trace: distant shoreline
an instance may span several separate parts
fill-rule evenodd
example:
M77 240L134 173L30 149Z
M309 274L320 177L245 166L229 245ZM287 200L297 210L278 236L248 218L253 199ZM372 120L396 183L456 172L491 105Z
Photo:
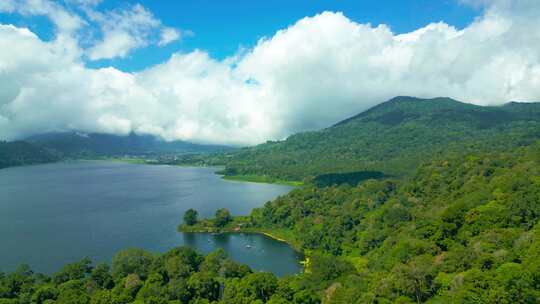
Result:
M300 181L291 181L276 179L264 176L250 175L222 175L222 179L232 181L246 182L261 183L272 184L285 185L294 187L298 187L304 185L304 183Z
M219 171L224 166L211 166L192 164L173 164L161 163L154 161L141 158L119 158L110 157L106 158L86 159L89 160L98 160L131 163L135 164L156 165L165 165L183 167L217 168L216 169L215 175L220 175L222 179L229 181L259 183L270 184L283 185L287 186L296 187L302 186L305 184L301 181L291 181L272 178L267 176L251 175L228 175L220 174Z
M291 181L278 179L266 176L252 175L225 175L218 173L223 166L212 166L196 164L177 164L161 163L155 160L151 160L143 158L132 157L91 157L89 158L68 158L55 161L13 165L2 167L0 169L4 169L16 167L24 167L29 166L78 161L103 161L134 164L147 165L165 165L177 167L208 168L216 168L215 174L220 176L224 180L238 182L244 182L259 183L281 185L295 187L299 187L304 185L304 182L300 181Z

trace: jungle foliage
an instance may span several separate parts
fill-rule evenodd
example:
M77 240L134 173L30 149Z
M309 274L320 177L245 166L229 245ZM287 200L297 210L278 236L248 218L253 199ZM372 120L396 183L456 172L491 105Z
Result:
M310 302L319 303L538 303L540 299L540 175L540 142L504 152L449 153L421 165L408 177L383 177L361 180L353 187L349 183L307 184L256 209L247 217L237 217L226 226L219 226L226 231L257 231L270 233L286 240L307 255L309 261L306 273L299 275L297 279L309 281ZM200 221L193 231L204 231L215 226L216 218ZM283 301L282 303L305 303Z
M508 152L477 153L464 155L450 155L419 166L414 175L406 179L367 180L353 187L346 184L327 187L305 186L252 211L247 226L268 230L287 231L293 242L306 251L340 257L355 267L346 277L336 277L326 284L321 283L319 297L325 303L409 303L413 302L442 303L539 303L540 296L540 142Z
M6 274L0 273L0 304L11 304L33 303L40 304L120 304L129 303L143 304L218 303L241 304L262 303L319 303L316 292L324 282L329 281L338 276L354 272L349 264L333 257L323 256L314 259L314 270L310 275L288 277L280 280L271 273L263 272L253 272L249 267L237 263L229 259L223 250L218 250L206 256L202 256L189 247L177 247L161 255L155 255L140 249L126 249L114 256L111 267L106 264L93 265L88 258L65 266L59 271L51 276L35 273L27 266L23 265L13 272Z
M474 152L481 150L496 151L531 144L540 138L540 103L509 103L503 106L485 107L462 103L448 98L422 99L410 97L397 97L326 129L295 134L283 141L273 141L227 153L220 160L227 166L223 173L227 175L255 175L282 180L295 180L300 181L313 178L322 174L359 172L360 171L378 171L388 175L406 175L414 171L417 166L434 156L443 155L449 151Z

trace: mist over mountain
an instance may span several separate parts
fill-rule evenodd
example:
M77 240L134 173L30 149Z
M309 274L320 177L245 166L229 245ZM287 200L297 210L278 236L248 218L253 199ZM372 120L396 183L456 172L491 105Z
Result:
M540 137L540 103L522 103L510 102L501 106L478 106L446 98L422 99L414 97L399 96L321 130L295 134L283 141L269 141L264 144L240 149L219 145L203 145L180 141L168 142L151 135L139 135L132 133L126 136L97 133L69 132L47 133L28 137L19 148L33 150L32 155L44 154L43 160L52 160L60 157L81 158L112 156L155 156L167 154L204 153L221 153L211 164L227 164L226 175L258 175L290 180L297 180L322 174L369 171L400 175L409 172L425 159L450 150L461 151L481 149L486 150L509 149L533 142Z

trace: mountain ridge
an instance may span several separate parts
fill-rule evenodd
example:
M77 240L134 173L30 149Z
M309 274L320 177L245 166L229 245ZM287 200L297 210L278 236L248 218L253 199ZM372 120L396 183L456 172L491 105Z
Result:
M450 98L421 99L413 97L397 97L321 130L294 134L283 141L271 142L229 153L224 160L226 167L225 173L231 175L263 175L281 179L300 180L323 174L373 170L395 175L407 174L419 164L423 158L430 157L447 149L461 150L474 149L504 149L531 143L540 137L540 103L507 104L506 106L478 106L457 101Z
M4 142L0 141L0 169L15 166L46 163L57 161L61 158L58 154L38 146L22 141Z
M86 133L75 131L69 132L56 132L40 134L28 137L24 141L34 144L49 148L60 152L67 156L91 156L95 155L102 156L135 155L135 154L148 155L153 155L167 153L197 153L220 152L231 149L231 147L225 146L196 144L184 141L174 141L168 142L151 135L139 135L132 132L125 136L101 133Z
M448 110L452 111L461 110L468 110L474 112L484 112L488 111L503 112L510 110L516 110L516 107L523 108L534 109L536 113L540 113L540 106L533 106L540 104L537 102L521 102L511 101L501 105L493 106L483 106L467 103L448 97L420 98L409 96L398 96L357 114L338 122L330 127L336 127L368 116L374 114L378 111L386 111L392 109L403 109L407 103L423 103L424 106L428 105L437 110ZM534 107L538 107L535 110ZM511 113L516 113L515 111Z
M33 135L23 140L4 142L0 141L0 168L53 162L65 159L85 159L115 157L129 157L159 159L175 159L176 155L205 154L229 151L234 148L228 146L195 144L183 141L177 141L167 142L150 135L138 135L134 133L124 136L99 133L86 133L75 131L56 132Z

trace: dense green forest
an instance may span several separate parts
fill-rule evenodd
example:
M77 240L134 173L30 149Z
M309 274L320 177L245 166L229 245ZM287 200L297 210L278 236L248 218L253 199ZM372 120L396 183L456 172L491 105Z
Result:
M455 151L499 150L529 144L540 138L540 103L511 103L497 107L483 107L459 102L448 98L422 99L410 97L397 97L324 130L296 134L283 141L272 142L231 152L220 159L226 166L225 175L253 175L266 176L283 180L301 180L323 174L362 171L379 171L389 175L403 175L413 171L418 165L434 155Z
M112 267L105 264L92 265L88 258L65 266L52 276L33 273L28 266L22 265L14 273L4 274L0 273L0 304L20 304L24 303L49 304L122 304L127 303L170 304L191 303L195 304L214 303L290 303L317 303L316 297L310 290L319 286L319 276L324 277L327 273L315 271L310 277L297 276L279 280L271 273L253 272L249 267L236 263L228 258L222 249L203 257L191 248L179 247L160 255L155 255L140 249L126 249L113 256ZM321 266L330 267L336 263L322 257L320 261Z
M8 142L4 142L0 141L0 169L13 166L45 163L59 160L61 156L45 148L22 141Z
M410 178L367 180L353 186L346 184L323 187L308 185L266 204L263 208L254 209L250 216L232 221L228 226L251 230L268 231L291 242L317 260L325 256L341 265L323 269L328 273L311 292L324 303L539 303L540 296L540 141L532 145L505 152L449 154L420 166ZM320 266L310 264L307 270L321 271ZM309 273L299 276L303 278L313 276Z

